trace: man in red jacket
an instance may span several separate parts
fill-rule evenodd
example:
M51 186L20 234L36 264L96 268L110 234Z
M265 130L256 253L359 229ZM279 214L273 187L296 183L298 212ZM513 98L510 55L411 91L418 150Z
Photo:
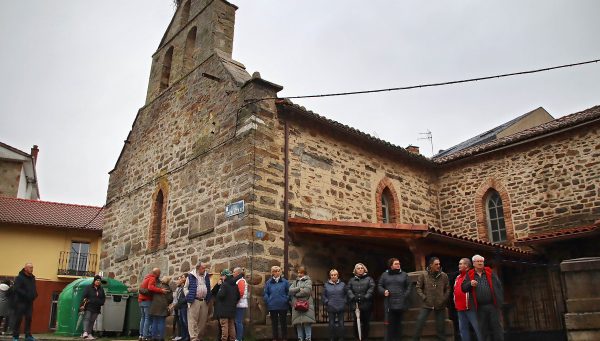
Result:
M159 268L154 268L150 273L146 275L140 287L138 299L140 310L140 325L139 334L140 332L139 340L143 339L147 340L151 339L150 331L150 327L152 323L151 317L149 311L153 296L151 296L155 293L163 294L169 291L166 289L162 289L156 286L157 279L160 277L161 271Z
M462 258L459 262L458 267L459 271L459 275L456 277L454 285L454 298L455 308L457 312L460 332L461 340L466 341L471 341L471 335L469 329L469 325L471 325L475 332L478 341L482 341L481 335L478 324L476 310L469 304L469 298L470 294L462 291L462 284L468 272L471 268L471 261L467 258Z
M494 341L503 341L504 335L500 320L500 308L503 303L503 290L501 282L491 268L484 266L484 258L478 254L472 257L474 269L469 270L461 286L463 292L470 293L469 301L473 303L474 308L476 309L478 322L483 340L487 340L490 335Z

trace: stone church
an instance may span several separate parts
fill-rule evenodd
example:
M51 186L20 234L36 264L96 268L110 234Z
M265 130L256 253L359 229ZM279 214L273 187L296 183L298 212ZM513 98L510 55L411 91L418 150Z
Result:
M224 0L181 0L153 58L146 102L139 110L109 179L100 269L136 289L149 269L158 265L165 274L176 275L189 270L200 261L209 263L211 272L242 265L252 285L249 319L259 331L266 314L261 292L272 265L283 266L286 276L293 277L295 267L305 265L318 293L330 267L336 267L347 281L356 262L364 262L375 279L384 271L386 258L399 257L404 271L423 271L428 256L439 256L448 273L454 271L459 259L479 252L498 273L506 285L505 329L518 333L564 331L565 291L559 264L565 259L598 256L600 221L600 105L555 120L540 108L430 158L420 155L417 147L399 147L324 117L277 96L282 87L246 71L244 65L232 58L236 6Z

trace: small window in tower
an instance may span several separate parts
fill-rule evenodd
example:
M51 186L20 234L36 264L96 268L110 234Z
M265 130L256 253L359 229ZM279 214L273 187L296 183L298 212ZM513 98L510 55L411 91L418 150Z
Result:
M503 205L502 200L498 192L493 189L489 194L486 201L486 208L488 227L490 239L493 242L503 242L507 240L505 223L504 218Z
M186 40L184 52L184 67L186 72L191 70L194 66L195 54L196 46L196 40L197 28L193 27L188 33Z
M187 1L186 1L182 9L182 12L180 22L180 27L182 27L186 25L189 19L190 11L191 0Z
M171 45L167 51L163 59L162 71L160 83L160 91L162 91L168 88L170 80L171 68L172 59L173 53L173 48Z

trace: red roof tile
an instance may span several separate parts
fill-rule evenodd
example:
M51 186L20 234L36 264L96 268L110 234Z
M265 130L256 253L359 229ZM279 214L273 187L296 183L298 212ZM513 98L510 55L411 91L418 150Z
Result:
M432 237L441 236L447 238L480 245L485 246L489 248L499 249L511 253L521 255L534 255L534 253L517 247L507 246L502 244L485 241L478 238L474 238L463 236L450 232L444 231L436 227L430 226L429 229L429 234L425 237Z
M596 233L600 232L600 219L592 225L556 230L544 233L534 234L527 237L517 240L516 243L522 244L526 244L540 242L550 242L558 240L567 239L580 238Z
M35 200L30 200L7 197L0 197L0 222L57 227L76 229L95 230L102 231L103 207L88 206L69 204Z

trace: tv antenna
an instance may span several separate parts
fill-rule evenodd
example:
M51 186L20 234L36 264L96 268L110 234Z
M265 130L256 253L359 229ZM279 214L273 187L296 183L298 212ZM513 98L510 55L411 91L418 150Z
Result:
M429 141L431 148L432 157L434 149L433 146L432 134L430 130L428 129L427 131L423 133L419 133L419 135L421 135L424 137L419 137L418 140L429 140Z

